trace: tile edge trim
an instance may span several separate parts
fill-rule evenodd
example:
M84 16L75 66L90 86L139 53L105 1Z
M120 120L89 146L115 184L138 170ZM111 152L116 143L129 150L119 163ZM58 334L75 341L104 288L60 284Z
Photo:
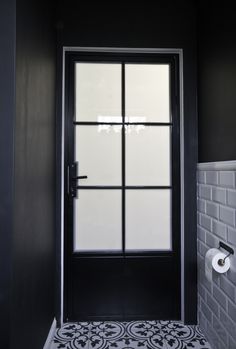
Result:
M197 165L197 169L200 170L211 170L216 171L220 170L225 171L236 170L236 160L231 160L233 161L226 161L208 162L198 163Z

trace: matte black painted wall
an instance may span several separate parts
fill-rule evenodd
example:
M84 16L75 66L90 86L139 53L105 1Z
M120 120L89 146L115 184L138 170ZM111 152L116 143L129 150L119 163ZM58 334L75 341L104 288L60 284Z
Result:
M198 18L199 38L199 94L199 161L203 162L232 160L236 160L236 60L236 30L235 11L231 1L225 1L219 4L214 1L202 1L199 10Z
M196 275L196 188L197 136L196 75L196 42L196 9L193 1L176 1L172 0L166 1L156 1L155 5L137 3L133 4L114 2L104 5L100 2L80 2L73 0L62 0L58 13L59 25L58 45L59 57L61 63L62 46L114 47L183 48L184 58L184 89L185 139L185 169L186 173L185 210L186 214L185 219L185 270L186 284L185 291L186 323L196 323L196 284L197 280ZM58 181L58 192L60 189L60 181ZM58 212L61 204L58 200ZM59 123L61 115L57 116ZM58 255L58 270L60 260ZM58 220L58 229L61 224ZM58 252L60 243L58 239ZM60 152L60 142L58 148ZM59 301L57 307L59 310ZM59 289L59 282L57 288Z
M15 24L15 0L10 0L6 1L0 1L0 92L0 327L1 331L0 340L0 348L9 348L9 343L10 335L9 331L10 311L10 288L11 268L12 262L11 258L12 254L12 232L13 210L13 170L14 172L13 155L14 119L15 115Z
M42 1L17 0L16 25L16 104L14 157L15 161L14 184L14 223L13 246L13 260L11 328L11 349L42 349L55 315L55 230L55 67L56 57L55 32L53 14L54 8L46 1Z

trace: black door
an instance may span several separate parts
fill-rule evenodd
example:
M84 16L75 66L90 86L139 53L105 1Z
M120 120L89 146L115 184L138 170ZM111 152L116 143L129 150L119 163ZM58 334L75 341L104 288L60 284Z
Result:
M65 171L66 175L65 186L65 321L115 319L180 319L180 235L179 124L178 57L174 55L156 54L111 54L66 53L66 92Z

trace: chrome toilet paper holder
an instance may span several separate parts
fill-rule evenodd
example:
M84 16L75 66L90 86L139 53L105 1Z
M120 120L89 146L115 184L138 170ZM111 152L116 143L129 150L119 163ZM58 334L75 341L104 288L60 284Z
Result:
M230 255L234 255L234 250L232 248L221 241L219 243L219 248L222 248L228 252L228 255L223 259L219 259L218 263L220 266L224 266L225 265L225 261Z

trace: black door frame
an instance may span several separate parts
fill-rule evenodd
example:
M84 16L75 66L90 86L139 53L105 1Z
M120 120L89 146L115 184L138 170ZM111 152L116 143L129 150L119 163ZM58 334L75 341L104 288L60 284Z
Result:
M181 317L182 321L188 324L197 324L197 290L196 249L196 175L197 153L197 120L196 97L196 71L195 66L189 51L181 48L144 48L98 47L64 46L61 39L57 52L57 77L58 81L57 88L57 175L56 180L57 184L56 201L57 224L56 251L56 316L58 325L63 324L63 317L64 299L63 295L64 287L64 245L63 247L64 233L63 221L64 213L64 137L65 97L64 93L65 89L65 76L64 72L65 64L65 56L67 52L99 52L142 53L177 54L179 58L180 84L180 112L181 174L181 265L181 304L182 302ZM184 233L187 228L190 234ZM185 119L184 115L188 115Z
M65 272L65 276L64 283L65 287L64 304L64 313L67 314L69 310L69 301L68 296L70 292L71 268L71 261L72 255L78 257L76 258L101 256L108 257L114 255L114 252L78 253L73 251L73 227L71 222L73 222L72 211L73 200L68 193L68 169L74 160L74 130L77 125L96 125L101 123L91 122L74 122L74 81L72 77L74 76L74 65L76 61L89 62L108 62L121 63L122 67L122 152L122 186L110 186L105 189L122 189L122 253L116 253L117 256L150 257L156 257L174 255L179 266L178 271L175 276L177 280L181 277L180 266L181 245L180 232L180 129L180 122L179 65L179 57L177 54L139 53L134 54L130 53L92 53L80 52L79 54L75 52L68 52L65 58L65 88L67 92L65 102L65 166L64 170L67 175L65 179L65 195L64 199L65 205L65 221L64 226L65 236L64 240ZM170 126L172 133L171 142L172 164L172 182L170 186L125 186L124 175L125 177L125 125L130 124L125 121L125 90L124 86L125 78L125 65L130 63L148 64L169 64L170 68L171 106L171 112L172 118L171 122L166 123L150 122L145 123L145 126ZM126 189L172 189L172 251L125 251L125 193ZM79 190L88 189L104 189L104 186L78 186ZM178 292L181 303L180 291ZM65 314L64 318L66 321L67 317Z

